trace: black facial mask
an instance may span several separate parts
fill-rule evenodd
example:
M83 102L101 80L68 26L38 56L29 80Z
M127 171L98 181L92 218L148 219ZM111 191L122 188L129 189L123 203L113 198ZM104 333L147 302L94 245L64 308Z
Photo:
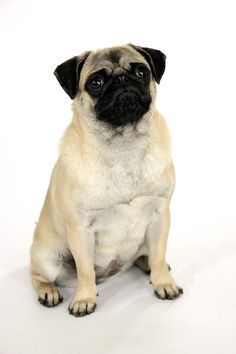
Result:
M95 111L97 115L97 119L103 121L110 123L112 126L117 127L138 122L144 114L148 112L151 102L151 97L149 92L150 74L149 70L146 65L139 63L131 63L131 71L126 71L119 75L107 76L105 69L91 75L86 84L85 87L89 94L97 100L95 107Z

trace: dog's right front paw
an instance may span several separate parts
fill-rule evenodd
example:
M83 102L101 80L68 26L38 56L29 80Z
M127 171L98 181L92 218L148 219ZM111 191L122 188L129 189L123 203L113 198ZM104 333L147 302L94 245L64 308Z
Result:
M74 301L73 299L69 306L68 310L70 314L75 316L76 317L81 317L90 314L94 312L96 308L96 304L94 300L90 299L78 300L75 299Z

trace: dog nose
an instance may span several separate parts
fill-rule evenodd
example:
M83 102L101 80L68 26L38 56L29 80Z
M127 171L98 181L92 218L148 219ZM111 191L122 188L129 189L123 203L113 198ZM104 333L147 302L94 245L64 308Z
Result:
M129 80L129 78L125 75L120 75L116 77L115 82L116 82L122 85L126 84Z

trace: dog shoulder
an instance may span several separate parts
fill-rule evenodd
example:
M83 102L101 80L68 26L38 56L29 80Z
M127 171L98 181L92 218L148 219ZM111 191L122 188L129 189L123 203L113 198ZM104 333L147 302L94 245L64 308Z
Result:
M166 121L163 115L156 110L155 114L154 115L154 135L155 145L159 145L161 147L165 148L166 150L170 150L171 148L171 138L168 126Z

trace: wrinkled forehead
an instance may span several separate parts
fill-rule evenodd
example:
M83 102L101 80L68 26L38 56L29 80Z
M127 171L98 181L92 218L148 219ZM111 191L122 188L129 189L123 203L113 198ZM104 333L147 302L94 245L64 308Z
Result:
M117 72L121 69L130 70L130 63L134 62L147 63L142 55L135 50L131 47L127 46L123 46L121 47L115 47L103 49L93 52L91 52L86 61L84 65L84 72L87 77L93 73L102 69L105 69L109 74L113 72Z

